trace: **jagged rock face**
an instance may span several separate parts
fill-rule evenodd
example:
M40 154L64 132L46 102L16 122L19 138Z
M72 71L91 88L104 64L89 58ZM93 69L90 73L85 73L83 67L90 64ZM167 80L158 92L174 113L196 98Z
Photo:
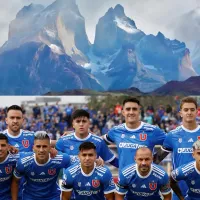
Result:
M122 47L122 46L130 43L133 44L137 43L144 35L143 31L138 30L136 26L134 21L127 17L124 12L124 8L120 5L117 5L114 9L110 8L105 15L101 18L100 19L96 27L96 31L94 44L93 49L95 54L100 56L102 55L111 54L115 52Z
M46 45L39 43L28 43L23 45L18 49L7 52L2 53L0 56L0 68L1 72L0 76L1 84L0 90L0 94L9 95L37 95L44 94L50 91L62 91L70 89L91 89L102 90L102 88L96 80L86 70L79 66L74 63L69 56L65 55L60 55L55 53ZM12 59L9 58L12 54Z
M90 47L90 43L86 34L85 27L85 21L83 17L82 17L74 0L57 0L52 4L45 9L40 5L36 5L32 4L23 8L23 9L18 12L16 19L11 22L9 30L9 39L7 43L1 48L1 52L15 48L27 42L33 41L38 42L42 42L48 45L52 44L57 46L70 56L79 63L83 63L87 61L87 57L84 55L88 52Z

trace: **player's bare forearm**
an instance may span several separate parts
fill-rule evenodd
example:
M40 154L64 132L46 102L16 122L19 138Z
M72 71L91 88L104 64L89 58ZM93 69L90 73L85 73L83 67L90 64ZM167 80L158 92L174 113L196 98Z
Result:
M70 200L72 192L71 191L69 192L62 191L62 200Z
M157 152L156 153L153 158L153 162L156 164L158 164L170 153L166 151L165 151L160 148L159 148Z
M172 198L172 193L170 192L169 194L163 195L164 199L162 200L171 200Z
M116 193L115 194L115 200L124 200L124 195L123 195Z
M18 193L19 183L19 179L17 179L17 178L13 176L11 186L11 192L12 200L17 200L18 198Z
M115 198L114 197L114 193L112 192L113 193L105 194L105 196L106 200L114 200Z
M177 182L171 177L170 178L170 185L172 189L178 197L180 200L184 200L184 197L183 197L180 189Z

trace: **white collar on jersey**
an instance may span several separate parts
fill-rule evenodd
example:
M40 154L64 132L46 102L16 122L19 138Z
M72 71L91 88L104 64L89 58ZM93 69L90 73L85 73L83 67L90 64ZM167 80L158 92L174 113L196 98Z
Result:
M125 124L125 128L129 131L136 131L140 129L141 129L144 124L145 123L141 121L141 123L139 127L135 129L131 129L127 127L126 122Z
M196 161L194 161L194 166L196 171L200 176L200 172L197 168L196 165Z
M152 163L151 166L149 173L145 176L143 176L139 173L138 169L138 165L136 163L136 170L137 174L139 177L144 179L145 178L149 177L152 171Z
M92 175L93 174L96 167L96 163L94 163L94 167L92 171L88 174L84 173L84 172L81 167L81 165L80 163L81 173L84 175L82 176L88 177Z
M186 131L187 132L192 132L190 133L195 132L197 132L200 128L199 124L196 129L190 130L186 128L182 125L181 124L182 129Z
M34 159L35 163L39 166L43 166L50 162L51 158L50 159L50 155L49 153L49 158L47 162L43 164L41 164L37 162L35 152L34 154Z
M75 132L74 131L74 136L77 140L82 141L84 141L88 139L89 137L90 139L91 133L89 133L87 137L82 139L76 136Z
M6 129L6 131L9 137L14 138L19 138L21 135L23 131L24 130L20 129L20 133L19 134L15 136L11 135L8 131L8 129Z

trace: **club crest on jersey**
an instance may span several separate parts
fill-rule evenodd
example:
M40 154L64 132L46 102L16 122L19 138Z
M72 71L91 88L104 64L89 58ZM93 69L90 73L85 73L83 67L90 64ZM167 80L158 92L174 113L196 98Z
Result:
M157 183L151 182L153 183L149 183L149 186L150 190L156 190L157 186Z
M141 141L143 141L147 140L147 134L145 133L140 133L140 135L139 136Z
M92 180L92 185L95 189L96 188L100 186L100 181L98 180Z
M56 169L48 169L48 174L51 175L55 175L56 173Z
M29 146L29 140L22 140L22 145L25 147L23 148L28 148Z
M73 150L74 148L74 146L72 144L70 147L70 150Z
M6 174L8 174L12 173L12 166L8 166L4 168L6 169L5 170Z
M180 143L182 143L182 138L179 138L178 141Z
M197 136L197 139L200 140L200 136Z

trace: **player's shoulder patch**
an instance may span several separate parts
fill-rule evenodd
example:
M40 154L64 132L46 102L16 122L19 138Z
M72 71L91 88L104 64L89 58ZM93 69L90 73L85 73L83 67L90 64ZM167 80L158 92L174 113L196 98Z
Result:
M152 171L153 175L160 179L162 179L165 175L166 174L165 170L161 167L157 165L153 164L152 165Z
M25 136L34 136L35 133L31 131L27 130L22 130L22 134Z
M143 122L143 129L147 131L152 131L156 129L157 128L159 128L157 126L149 124L150 123Z
M116 130L125 129L125 123L121 123L123 124L120 124L116 126L112 127L111 131L112 130Z
M178 133L183 130L181 126L176 127L175 129L170 131L169 133L174 134Z
M74 132L71 133L63 136L59 139L68 140L75 138L74 137Z
M130 165L129 165L122 169L122 173L124 177L128 178L132 176L136 173L136 164L132 164Z
M95 140L99 142L102 142L104 140L102 138L96 135L92 134L91 137L91 139Z
M20 153L21 164L25 166L27 166L33 162L34 160L34 153L32 152L28 152L30 153Z
M193 161L189 163L182 166L181 169L181 170L185 176L186 176L191 173L195 171L195 161Z
M81 169L80 163L73 165L66 170L69 171L69 172L71 176L75 176Z

